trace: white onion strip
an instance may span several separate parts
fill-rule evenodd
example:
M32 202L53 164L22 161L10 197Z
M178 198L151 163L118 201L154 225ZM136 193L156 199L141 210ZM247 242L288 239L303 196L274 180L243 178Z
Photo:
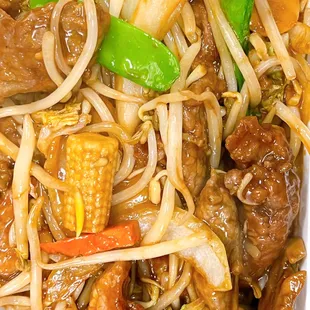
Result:
M142 260L154 258L178 252L186 249L200 246L206 243L206 233L195 233L184 237L151 245L133 248L109 251L92 255L79 257L66 260L51 264L45 264L41 262L39 264L43 269L48 270L55 270L63 268L77 267L85 265L91 265L119 261L123 261Z
M159 310L164 309L168 306L173 303L173 301L179 298L182 293L190 283L191 279L192 269L191 265L189 263L185 263L183 271L181 276L175 285L171 289L167 291L162 295L161 295L156 304L150 308L148 309L153 310Z
M30 247L31 265L31 272L30 293L31 309L41 310L43 309L42 304L42 268L37 264L41 259L40 242L37 231L38 227L38 220L44 200L41 196L34 204L31 209L29 214L27 226L27 233Z
M278 58L280 62L286 77L288 80L292 80L296 78L296 74L288 52L283 41L280 33L273 16L268 2L267 0L255 0L255 5L260 18L264 27L273 47Z
M35 148L35 134L31 118L28 114L24 116L23 129L23 134L21 140L21 145L16 160L14 168L12 186L14 217L17 249L18 249L24 259L28 259L28 243L26 230L28 211L28 195L30 187L30 170L32 162L33 153Z
M98 31L98 26L96 10L95 4L93 0L84 0L83 2L85 7L87 26L87 38L81 54L75 65L65 80L56 90L46 97L40 100L28 104L10 107L0 108L0 118L14 115L18 115L37 112L38 111L47 109L51 107L60 101L72 90L79 80L83 74L93 55L95 51L97 43Z
M10 295L15 294L21 289L30 283L30 273L27 271L23 271L23 272L5 284L0 288L0 297L2 297Z
M155 171L157 163L157 145L155 133L153 127L151 127L148 134L148 162L146 168L141 177L135 184L120 192L113 195L112 198L112 205L116 205L120 203L125 201L134 196L144 189L149 183Z
M35 163L32 163L30 172L32 176L33 176L41 183L45 186L49 188L52 188L57 189L61 191L67 191L71 190L71 187L67 184L58 179L55 178L45 171L42 167ZM0 135L0 151L14 160L16 160L17 157L19 152L19 148L2 134L1 132Z
M308 152L309 154L310 152L310 131L308 127L290 110L290 108L285 105L281 102L280 101L276 101L275 107L277 116L283 120L290 128L291 130L295 132L306 148Z
M259 82L251 65L248 58L244 52L234 32L230 26L221 8L218 0L204 0L207 8L209 7L208 2L210 3L210 7L219 26L225 41L229 49L231 54L239 68L244 78L247 83L250 94L251 104L256 107L261 101L261 88Z
M213 13L211 9L207 9L208 16L208 20L210 24L212 31L217 50L218 50L220 57L224 75L227 85L227 90L230 91L236 91L238 90L237 81L235 74L234 65L231 55L228 49L219 27L220 27L217 23L214 17ZM207 5L207 2L205 2L205 5Z
M70 74L71 68L66 62L64 58L60 42L59 25L61 13L62 10L67 3L71 1L72 0L59 0L55 5L51 17L51 22L50 24L51 30L55 37L55 44L56 50L55 48L56 56L55 58L58 68L66 75Z

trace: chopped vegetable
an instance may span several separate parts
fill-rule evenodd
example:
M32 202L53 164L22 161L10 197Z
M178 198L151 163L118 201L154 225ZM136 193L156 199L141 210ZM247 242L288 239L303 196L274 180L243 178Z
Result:
M231 26L235 32L244 50L247 51L248 47L248 38L250 31L250 21L252 12L254 5L254 0L221 0L221 6ZM244 81L243 77L239 69L236 66L235 72L239 88L240 90Z
M145 87L153 89L157 91L165 91L169 89L173 82L177 79L180 74L180 69L178 61L171 51L162 43L141 30L115 17L111 17L110 29L105 37L98 55L98 62L113 72Z
M70 135L66 144L66 182L79 190L81 193L85 208L83 232L88 232L97 233L104 229L108 222L111 204L112 190L117 163L118 151L118 141L114 138L108 137L93 133L81 133L83 134ZM76 231L77 225L76 216L75 191L65 192L64 198L63 219L65 227L72 231Z
M115 226L110 227L96 234L89 234L83 235L77 238L69 238L50 243L41 243L41 249L46 252L52 254L59 253L71 257L80 255L84 256L113 249L134 246L140 239L140 229L137 221L126 221Z

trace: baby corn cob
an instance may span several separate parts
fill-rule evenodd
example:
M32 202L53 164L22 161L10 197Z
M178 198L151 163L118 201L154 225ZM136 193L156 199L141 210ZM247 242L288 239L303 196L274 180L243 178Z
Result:
M104 229L107 224L109 217L111 202L112 190L117 162L118 150L118 141L114 138L104 136L94 133L83 133L69 136L66 145L66 182L76 188L81 194L84 205L84 222L82 232L91 233L99 232ZM66 192L64 196L64 203L63 214L64 226L71 231L79 231L77 227L81 226L78 213L81 208L76 208L76 203L81 203L76 201L76 194L73 190L72 192ZM83 221L83 215L80 220Z

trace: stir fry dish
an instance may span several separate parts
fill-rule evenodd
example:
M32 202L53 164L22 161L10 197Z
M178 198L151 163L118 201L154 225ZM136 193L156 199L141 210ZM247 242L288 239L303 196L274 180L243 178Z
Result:
M304 163L310 150L310 64L310 0L4 0L0 0L0 309L77 310L293 310L305 286L307 275L302 266L307 250L300 232L303 224L299 215L305 214L306 202L300 198L305 172Z

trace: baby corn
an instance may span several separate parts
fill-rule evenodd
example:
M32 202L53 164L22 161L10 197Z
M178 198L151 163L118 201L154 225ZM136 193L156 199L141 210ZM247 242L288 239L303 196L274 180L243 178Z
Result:
M64 196L64 205L63 212L64 226L68 229L72 231L80 232L80 227L83 227L82 232L89 233L94 233L99 232L104 229L108 222L110 210L113 184L117 162L118 150L118 141L114 138L104 136L94 133L83 133L69 136L66 145L66 182L76 188L81 194L84 206L84 215L78 216L82 208L76 208L76 204L82 203L76 200L76 191L66 192Z

